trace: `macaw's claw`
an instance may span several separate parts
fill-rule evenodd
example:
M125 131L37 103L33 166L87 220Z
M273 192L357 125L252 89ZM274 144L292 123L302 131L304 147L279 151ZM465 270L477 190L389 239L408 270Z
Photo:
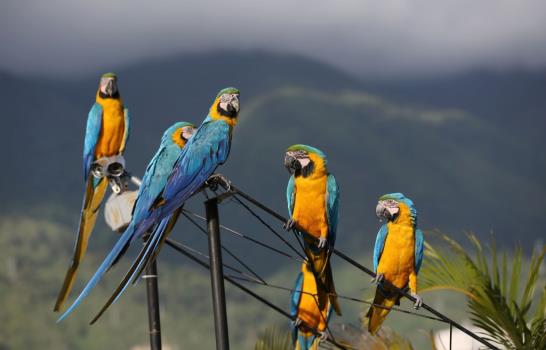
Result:
M231 191L231 183L226 177L221 174L212 174L205 182L205 183L212 191L216 191L218 189L218 185L221 185L227 192Z
M327 240L325 237L320 237L319 240L318 247L319 249L323 249L325 246L326 248Z
M373 279L372 277L371 283L378 284L378 285L382 283L383 283L384 279L385 279L384 274L382 274L378 273Z
M302 322L302 320L298 318L296 318L293 322L292 320L292 325L293 323L294 327L298 327Z
M409 294L415 299L414 309L418 309L423 305L423 301L421 297L417 294L412 292L412 293Z
M283 227L286 231L290 231L295 228L296 224L296 221L292 218L290 218L283 226Z
M320 336L319 341L322 342L323 342L330 338L328 331L326 330L327 331L319 332Z

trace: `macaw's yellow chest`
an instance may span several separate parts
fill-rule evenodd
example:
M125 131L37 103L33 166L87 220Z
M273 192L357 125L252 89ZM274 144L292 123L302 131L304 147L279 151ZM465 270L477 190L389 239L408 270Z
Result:
M414 269L415 250L414 229L412 226L393 223L387 223L388 233L380 260L378 266L377 272L384 274L386 280L392 283L399 288L405 287L408 283L410 274Z
M101 99L97 101L102 107L102 123L99 138L95 150L95 158L107 157L119 154L124 146L125 132L125 120L123 104L121 99L112 99Z
M300 177L296 177L295 182L295 200L293 214L292 216L296 223L308 233L316 237L326 236L328 232L328 226L326 210L326 197L327 175L317 177L310 177L306 178Z

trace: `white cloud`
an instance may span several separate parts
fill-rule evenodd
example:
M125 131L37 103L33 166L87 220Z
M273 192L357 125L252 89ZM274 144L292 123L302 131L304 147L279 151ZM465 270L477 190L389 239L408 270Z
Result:
M385 75L443 73L475 68L542 67L546 65L546 2L542 0L412 0L337 0L216 1L178 1L102 0L86 1L50 0L7 0L0 11L0 68L18 72L61 73L79 72L165 54L218 48L241 49L256 48L294 52L317 58L365 75Z

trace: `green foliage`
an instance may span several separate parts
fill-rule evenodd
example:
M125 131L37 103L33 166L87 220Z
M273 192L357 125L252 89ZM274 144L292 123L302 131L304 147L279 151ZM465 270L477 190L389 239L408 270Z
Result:
M330 324L330 330L336 341L349 349L386 350L412 350L413 348L409 340L387 327L383 327L375 336L369 334L365 328L361 328L346 324ZM255 347L255 350L292 350L293 346L290 337L290 333L277 326L268 327L262 334L261 334ZM328 344L326 348L332 348Z
M447 249L437 250L427 243L426 250L427 261L420 274L420 282L424 290L449 289L466 294L472 322L484 331L486 338L509 349L546 349L546 320L545 316L546 300L546 287L543 286L537 301L535 294L546 250L546 246L541 252L533 253L528 267L523 264L523 253L521 248L516 248L513 253L511 270L509 267L508 256L505 251L500 255L494 242L490 247L485 248L475 235L469 233L468 238L475 252L474 257L457 242L445 235L440 235L447 244ZM534 302L535 312L531 311ZM525 275L521 270L528 270Z
M274 326L272 327L268 327L264 332L260 334L257 342L255 346L255 350L292 350L293 346L290 333L288 330L285 330L278 326Z

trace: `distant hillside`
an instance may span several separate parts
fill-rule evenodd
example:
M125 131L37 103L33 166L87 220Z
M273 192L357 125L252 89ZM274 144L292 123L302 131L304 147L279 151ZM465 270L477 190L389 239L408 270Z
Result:
M152 61L118 69L121 93L133 116L133 131L127 153L129 168L139 176L155 151L163 130L176 120L202 121L217 90L228 85L238 86L242 92L242 115L234 135L234 144L230 160L222 170L237 184L284 212L284 191L288 175L282 165L283 150L292 143L310 143L328 153L330 169L338 178L342 191L342 218L339 244L344 247L362 246L369 249L378 226L374 211L377 197L387 192L402 191L415 200L419 210L421 227L456 231L473 230L485 235L492 229L508 244L517 241L527 244L544 235L538 228L546 226L545 208L546 202L544 140L538 136L545 125L536 106L543 106L544 80L524 74L508 79L496 79L478 74L465 80L457 77L431 82L363 82L331 67L304 58L256 52L216 52ZM0 186L3 212L15 212L54 203L76 216L79 210L82 189L81 150L87 112L93 102L99 74L65 81L22 78L0 73L0 102L3 106L0 145L4 151L5 168ZM515 122L520 117L526 127L518 128ZM519 83L511 86L511 79Z

